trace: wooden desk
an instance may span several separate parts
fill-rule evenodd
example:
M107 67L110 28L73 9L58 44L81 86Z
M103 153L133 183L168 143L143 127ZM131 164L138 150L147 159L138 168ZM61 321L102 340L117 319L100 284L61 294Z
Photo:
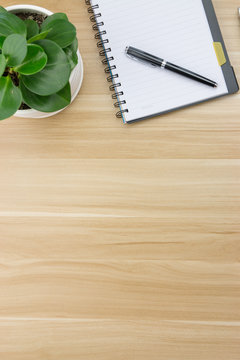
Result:
M80 47L85 65L85 78L81 92L73 105L56 117L38 120L12 118L0 123L0 356L1 360L235 360L240 359L240 224L239 220L240 202L240 95L231 96L130 126L124 126L115 116L102 65L99 60L85 5L81 0L40 0L36 3L53 11L65 11L77 27ZM239 0L214 0L215 6L233 65L240 81L240 24L236 13ZM2 0L3 7L21 2Z

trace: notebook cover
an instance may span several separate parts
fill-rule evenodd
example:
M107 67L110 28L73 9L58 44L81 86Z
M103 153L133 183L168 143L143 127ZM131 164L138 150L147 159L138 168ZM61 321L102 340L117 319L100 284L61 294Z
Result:
M220 43L225 57L225 63L221 66L228 90L228 94L221 95L214 97L216 98L224 96L238 92L239 86L235 74L233 67L231 65L227 52L221 32L215 11L213 5L212 0L202 0L205 11L214 42L216 43ZM177 110L182 109L187 107L205 102L214 99L213 97L208 100L204 100L185 105L177 108L172 108L166 111L154 114L141 118L136 119L126 122L123 115L124 122L128 124L133 123L137 121L148 119L153 117L161 115Z

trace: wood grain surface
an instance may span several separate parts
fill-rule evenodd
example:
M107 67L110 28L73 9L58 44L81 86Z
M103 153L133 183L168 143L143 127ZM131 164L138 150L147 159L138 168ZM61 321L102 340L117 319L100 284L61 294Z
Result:
M132 125L123 125L115 116L111 98L89 20L86 6L83 0L39 0L37 4L55 12L66 12L77 28L80 50L84 59L85 75L82 89L73 104L59 115L48 119L23 119L13 118L0 122L0 360L80 360L240 360L240 193L240 94L230 96ZM237 16L238 0L213 0L231 60L240 81L240 21ZM1 0L2 6L21 3L16 1Z

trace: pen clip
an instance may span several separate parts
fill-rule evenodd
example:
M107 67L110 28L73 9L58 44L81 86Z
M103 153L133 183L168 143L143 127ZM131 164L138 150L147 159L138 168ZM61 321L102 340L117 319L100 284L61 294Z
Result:
M147 63L146 61L142 60L140 60L140 59L129 54L128 55L128 51L129 47L127 47L125 48L125 52L127 56L127 57L131 58L131 59L143 64L148 65L150 65L152 67L157 67L157 65L153 63Z

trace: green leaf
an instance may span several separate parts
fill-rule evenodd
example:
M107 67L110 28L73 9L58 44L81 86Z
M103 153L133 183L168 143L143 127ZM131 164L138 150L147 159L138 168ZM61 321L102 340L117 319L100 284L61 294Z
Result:
M47 24L46 25L42 24L42 30L45 31L51 29L49 33L46 38L47 39L51 40L58 44L60 47L64 48L70 45L74 40L76 36L76 30L75 26L68 21L60 19L56 19Z
M0 6L0 13L6 13L7 11L4 7Z
M6 37L2 36L0 36L0 49L2 49L3 43L5 41Z
M66 14L64 13L55 13L52 15L47 17L43 22L41 26L42 31L44 28L45 27L53 21L56 20L64 20L68 21L68 18Z
M63 49L66 54L71 67L71 72L74 69L78 62L78 57L75 51L73 51L73 48L70 44L70 46L64 49Z
M65 107L70 104L71 100L71 91L69 81L66 86L58 92L58 93L47 96L41 96L33 93L26 88L22 82L21 80L20 82L20 87L22 94L24 102L30 107L39 111L46 112L52 112L57 111L64 108Z
M19 108L21 104L22 100L22 95L20 89L13 84L11 79L10 76L6 76L8 77L1 77L0 80L0 120L6 119L7 118L13 115Z
M71 71L71 68L66 55L62 49L58 45L52 41L44 39L36 42L37 44L43 48L48 57L48 61L46 65L43 70L38 73L34 75L26 76L23 75L22 78L24 85L31 91L39 95L45 96L54 94L62 89L67 83L69 79Z
M6 58L8 66L15 66L21 63L25 57L27 53L27 44L26 40L23 36L16 34L12 34L7 37L3 44L3 46L2 51Z
M24 21L19 18L15 15L8 12L0 12L0 36L4 36L7 37L8 35L15 34L19 34L25 37L26 37L27 31Z
M71 72L74 69L78 62L78 57L76 53L78 49L78 41L76 37L71 44L71 45L63 49L66 54L71 67Z
M28 40L28 43L32 43L39 40L45 39L48 34L51 30L50 28L49 30L42 32L37 35L33 37Z
M5 70L6 66L6 60L4 55L2 54L0 54L0 77L1 77Z
M32 19L28 19L23 22L25 23L27 30L27 39L29 39L39 34L39 27L37 23L33 20Z
M5 70L6 66L6 60L4 55L2 54L0 54L0 77L1 77Z
M78 48L78 40L79 39L75 38L71 45L70 45L73 52L77 52Z
M27 54L25 58L22 63L14 68L14 71L24 75L31 75L37 73L42 70L45 66L47 62L47 56L43 49L39 46L35 44L28 44L27 47Z

